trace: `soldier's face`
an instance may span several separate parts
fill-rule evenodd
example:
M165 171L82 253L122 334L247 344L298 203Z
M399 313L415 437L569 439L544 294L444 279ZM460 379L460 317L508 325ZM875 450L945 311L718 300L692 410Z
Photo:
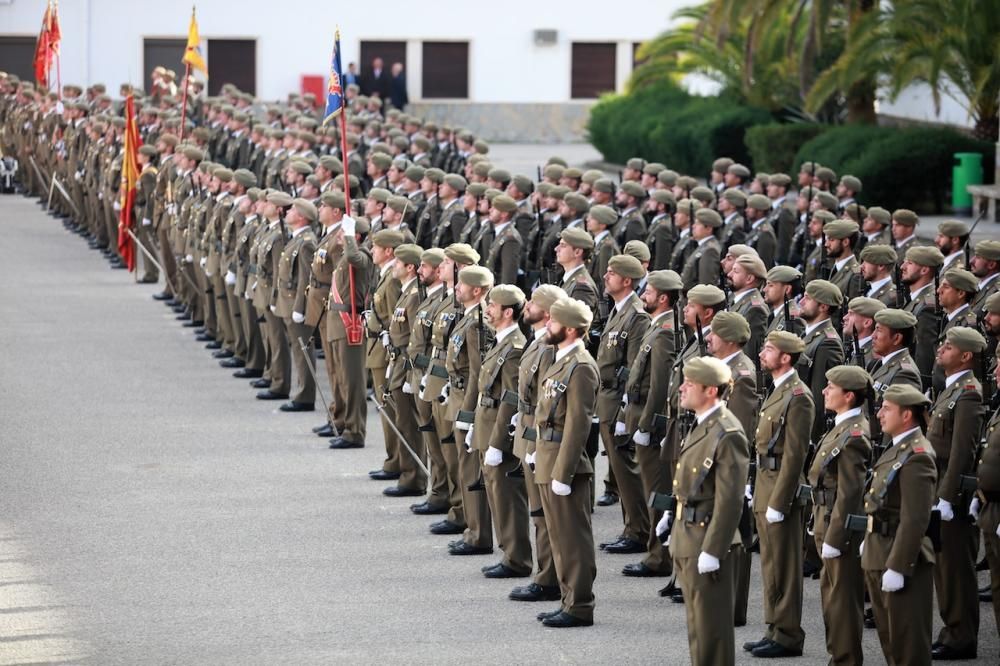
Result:
M411 266L399 261L393 264L392 271L393 277L402 282L406 282L413 274L411 271Z
M878 266L866 261L861 263L861 272L864 279L870 282L877 279L878 271Z
M822 220L814 218L809 222L808 229L811 237L814 239L820 238L822 234L823 224Z
M522 312L521 320L528 326L533 326L544 319L547 313L542 308L535 304L530 300L528 300Z
M807 322L815 319L819 314L819 305L817 301L807 294L804 294L800 302L800 311L802 316Z
M890 328L880 323L876 323L872 338L872 348L874 353L879 356L884 356L896 350L896 344L894 340L896 333Z
M653 313L658 309L660 301L660 293L648 283L640 296L643 303L644 310L648 313Z
M899 241L905 240L913 234L914 228L900 223L894 220L891 222L891 232L894 240Z
M738 291L745 289L753 284L754 276L747 272L746 268L739 264L733 263L728 275L734 289Z
M425 262L421 262L419 269L419 276L421 281L424 286L430 286L434 284L438 281L439 271L438 267L433 266Z
M486 307L484 312L487 323L495 329L497 329L504 321L503 312L504 308L498 303L492 300Z
M1000 334L1000 314L989 312L985 312L983 317L984 327L987 333L991 335L996 335ZM998 367L1000 367L1000 363L998 363Z
M710 393L710 388L694 382L686 378L680 388L680 401L683 408L698 412L702 411L711 399Z
M920 266L909 260L904 260L901 266L900 272L903 283L907 285L913 284L915 282L920 278Z
M900 406L888 401L883 401L882 406L878 413L879 420L883 433L893 436L906 432L909 428L908 424L904 420L904 411Z
M699 320L703 327L707 322L705 307L692 301L688 301L683 309L684 323L688 326L694 328Z
M950 311L959 306L964 300L963 296L964 292L959 291L946 281L942 281L937 289L937 293L940 304L945 310Z
M759 354L759 358L761 362L761 368L771 372L785 367L787 361L783 361L783 357L787 356L784 352L780 351L772 342L766 342Z
M378 245L372 245L372 256L374 263L381 265L392 259L392 250Z
M715 355L719 350L723 343L721 339L714 331L710 331L705 338L706 342L706 349L710 354Z
M953 345L950 341L946 340L938 349L936 355L937 363L945 370L946 374L951 374L959 369L971 360L972 356L972 352L965 352Z
M547 339L550 344L557 345L565 341L567 336L567 329L557 322L551 319L546 323Z
M605 292L613 296L623 293L626 289L630 289L631 282L626 282L627 278L622 277L610 269L605 272L604 278Z
M823 391L825 409L830 411L839 412L848 408L848 400L843 389L835 384L828 382Z

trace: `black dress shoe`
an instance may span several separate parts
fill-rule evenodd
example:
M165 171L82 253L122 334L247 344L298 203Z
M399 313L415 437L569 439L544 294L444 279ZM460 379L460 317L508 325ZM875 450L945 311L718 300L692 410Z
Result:
M535 618L539 621L543 621L548 618L556 616L562 612L561 608L553 611L543 612L537 614Z
M214 341L214 338L206 333L199 333L195 335L195 340L199 342L210 342Z
M993 597L992 592L991 585L987 584L987 585L979 589L978 594L979 601L983 603L992 603Z
M932 647L931 655L933 660L969 660L976 659L977 653L976 648L968 648L960 650L944 644L940 644Z
M222 344L219 340L212 339L212 341L208 342L205 346L206 349L213 350L221 350Z
M220 360L219 365L225 368L242 368L245 366L245 362L241 359L234 357L229 358L225 358L224 360Z
M664 577L670 575L668 572L663 572L655 570L641 562L639 563L629 564L624 566L622 570L623 575L631 577Z
M388 472L380 469L378 470L369 471L369 477L371 480L382 481L387 481L398 480L400 476L400 472Z
M619 502L619 498L617 495L610 493L605 493L596 500L596 504L603 507L610 506L615 504Z
M678 604L684 604L684 599L683 592L681 588L677 588L674 592L670 597L672 602Z
M233 373L234 378L247 379L259 379L264 375L262 370L243 368Z
M220 359L229 359L235 356L234 352L229 350L224 349L220 349L212 354L213 358Z
M757 648L767 644L771 642L769 638L763 637L756 641L751 641L745 642L742 646L743 650L749 652Z
M315 410L314 403L306 403L291 401L284 404L279 407L280 411L287 412L310 412Z
M184 313L187 308L183 303L176 303L170 307L175 313L180 314Z
M509 578L523 578L531 575L530 571L525 573L518 572L507 566L501 563L487 569L483 574L486 578L496 579Z
M492 554L494 549L490 548L480 547L473 546L463 541L453 547L449 547L449 554L456 556L466 556Z
M669 583L658 591L658 596L663 597L672 597L680 588L676 584L676 579L673 577Z
M776 642L768 640L767 644L759 646L751 650L751 655L758 658L774 658L797 657L802 656L802 650L788 648Z
M383 489L383 494L392 497L416 497L423 496L427 492L419 489L404 488L397 486L391 486Z
M271 389L267 389L257 393L255 397L259 400L280 400L288 398L288 394L277 393L270 390Z
M154 300L161 301L169 301L173 299L173 295L169 293L165 292L160 292L152 296Z
M619 535L611 540L599 543L599 547L602 551L611 545L616 544L625 539L625 535Z
M191 320L191 315L186 312L182 312L174 318L179 321L190 322Z
M204 325L204 322L200 320L190 320L181 325L186 328L196 328Z
M646 545L630 538L626 537L616 543L605 546L604 552L612 554L630 554L646 552Z
M137 282L141 284L153 284L158 283L159 280L156 278L150 278L144 277L140 279Z
M251 387L255 388L264 389L269 388L271 384L271 380L262 377L254 381L250 382Z
M431 505L429 501L418 504L414 504L409 507L414 514L421 515L436 515L447 514L449 510L448 505L440 506Z
M552 601L561 599L561 594L559 586L542 586L533 582L528 585L516 587L508 595L511 600L527 602L544 601Z
M543 626L554 628L566 628L592 626L594 621L582 619L561 611L558 615L548 617L542 620Z
M334 430L331 424L325 424L325 425L314 428L313 431L317 436L324 438L332 438L337 434Z
M462 534L466 528L449 520L446 519L432 524L429 529L432 534L439 535L451 535Z
M364 448L364 442L356 442L342 438L344 437L335 437L330 440L329 449L349 449Z
M175 299L174 297L170 297L169 299L164 301L164 305L170 308L180 305L180 302Z
M821 566L817 564L807 561L803 563L803 577L805 578L818 579L820 574Z
M876 625L872 607L867 607L864 612L864 627L867 629L875 629Z

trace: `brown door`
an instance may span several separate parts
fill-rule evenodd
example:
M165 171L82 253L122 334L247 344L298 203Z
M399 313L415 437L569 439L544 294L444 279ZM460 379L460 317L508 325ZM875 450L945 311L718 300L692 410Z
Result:
M184 74L185 68L182 60L186 46L186 39L145 38L144 43L144 85L147 92L152 90L151 72L158 66L162 66L177 73L175 81L179 87Z
M405 71L406 63L406 42L400 41L360 41L360 82L363 94L367 95L373 93L372 71L372 61L377 57L382 57L385 81L384 86L388 91L388 82L391 78L391 67L394 62L399 62L403 64ZM346 63L343 64L346 72Z
M464 99L468 98L468 42L423 42L422 97L426 99L439 98Z
M4 70L10 74L14 74L25 81L34 81L34 53L36 45L36 36L0 36L0 61Z
M589 99L596 98L602 93L615 90L616 51L616 43L572 43L571 81L571 98L576 99Z
M209 94L214 96L219 94L223 85L230 83L236 86L240 91L256 95L256 40L218 39L209 39L208 44Z

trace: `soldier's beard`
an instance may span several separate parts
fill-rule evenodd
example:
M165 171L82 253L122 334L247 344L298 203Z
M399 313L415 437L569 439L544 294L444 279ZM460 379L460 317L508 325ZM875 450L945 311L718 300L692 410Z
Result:
M551 344L556 345L560 344L565 341L567 334L566 329L562 328L557 332L549 331L547 335L548 341Z

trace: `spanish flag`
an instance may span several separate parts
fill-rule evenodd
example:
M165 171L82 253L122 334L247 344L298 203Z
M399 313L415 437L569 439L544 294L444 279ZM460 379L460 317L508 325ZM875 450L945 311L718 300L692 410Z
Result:
M129 231L134 227L133 211L135 202L136 188L139 177L138 150L142 142L139 135L135 112L133 95L131 93L126 97L125 106L126 129L125 127L123 158L121 169L121 207L119 215L119 226L118 249L130 272L135 269L135 244Z
M193 6L187 43L184 55L182 61L187 65L204 73L207 78L208 75L207 66L200 50L200 38L197 24L195 16L195 10Z

